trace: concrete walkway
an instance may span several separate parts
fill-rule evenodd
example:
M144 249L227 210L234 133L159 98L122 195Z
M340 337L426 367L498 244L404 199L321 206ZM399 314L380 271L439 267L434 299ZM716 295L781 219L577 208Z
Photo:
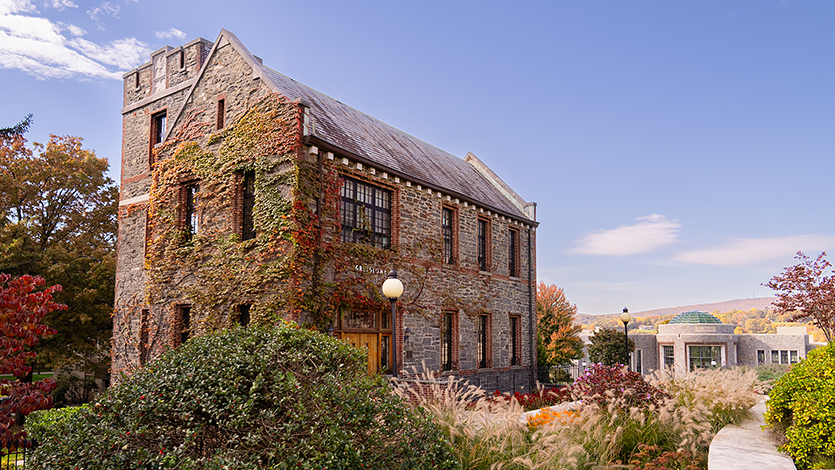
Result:
M738 426L730 425L723 428L714 438L709 448L708 463L708 470L796 470L793 460L786 454L780 453L776 450L777 445L767 432L760 429L764 424L763 415L766 409L765 402L768 397L764 397L760 402L751 409L755 417L744 421Z

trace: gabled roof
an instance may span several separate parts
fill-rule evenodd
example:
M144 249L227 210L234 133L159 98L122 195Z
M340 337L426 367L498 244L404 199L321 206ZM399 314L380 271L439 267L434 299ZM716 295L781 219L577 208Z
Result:
M209 56L228 41L242 56L267 86L291 100L297 100L309 108L309 112L313 119L311 135L349 154L356 155L393 174L438 189L521 221L534 222L522 209L526 203L493 173L489 172L494 178L487 179L475 165L442 150L361 112L309 87L264 66L261 60L252 55L235 35L224 29L219 35Z

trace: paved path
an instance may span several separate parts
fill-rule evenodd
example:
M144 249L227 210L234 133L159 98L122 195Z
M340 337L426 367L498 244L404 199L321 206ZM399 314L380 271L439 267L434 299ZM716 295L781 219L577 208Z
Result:
M760 430L764 424L763 415L766 409L765 398L751 409L755 417L744 421L738 426L728 425L717 433L710 445L708 459L708 470L797 470L792 460L787 454L780 453L776 450L777 445L767 432Z

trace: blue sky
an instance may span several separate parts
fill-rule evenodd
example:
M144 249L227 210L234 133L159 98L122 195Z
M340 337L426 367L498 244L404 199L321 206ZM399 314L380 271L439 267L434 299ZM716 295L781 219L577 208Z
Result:
M626 306L632 311L770 295L761 285L794 261L794 252L835 251L832 176L835 172L835 1L557 1L543 2L433 1L413 2L269 1L160 1L0 0L0 126L13 125L28 113L35 113L29 141L45 142L50 134L82 136L86 147L109 159L113 176L118 182L121 138L122 73L148 60L150 52L166 45L176 46L201 36L214 41L222 27L233 32L270 67L456 155L477 154L527 200L538 202L538 279L561 286L582 313L616 313Z

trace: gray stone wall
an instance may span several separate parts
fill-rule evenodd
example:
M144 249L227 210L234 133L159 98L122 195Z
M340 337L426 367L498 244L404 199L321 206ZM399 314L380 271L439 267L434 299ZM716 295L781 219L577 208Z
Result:
M458 311L458 369L451 373L506 391L530 385L535 321L535 228L452 197L346 159L351 156L330 154L342 174L393 189L393 244L408 247L442 240L441 209L445 204L457 213L456 262L450 265L432 261L427 251L415 250L415 267L406 262L399 270L407 290L422 292L419 301L428 308L420 312L406 305L398 309L398 362L401 366L440 371L441 312L448 307ZM163 305L145 305L145 243L146 229L145 210L151 183L149 162L152 114L167 109L169 137L187 125L205 128L204 134L192 137L204 148L217 152L220 143L208 144L209 135L216 131L218 99L224 100L226 126L232 125L249 109L270 92L230 44L219 44L214 54L205 58L211 43L199 39L179 48L161 50L167 61L167 88L151 94L151 64L145 64L134 72L140 74L140 87L136 87L130 72L125 77L125 107L123 111L122 209L120 213L117 261L117 308L122 307L114 321L114 348L121 356L114 358L114 372L138 365L140 335L143 327L150 331L150 358L167 346L173 306L179 296L172 286ZM235 208L232 200L201 198L201 229L221 234L235 232ZM489 347L491 367L478 369L476 358L476 315L489 313L491 320ZM477 261L477 218L490 220L490 270L480 273ZM508 276L508 229L518 229L519 277ZM519 366L510 366L509 316L519 316ZM330 273L332 280L342 275L375 277L374 282L381 285L389 266L374 266L372 272ZM298 152L304 159L327 158L325 151L308 146ZM139 320L141 309L148 310L151 318L144 327ZM207 65L195 86L195 77L204 59ZM186 66L179 68L179 53L182 49ZM191 86L195 87L188 103L182 104ZM412 332L406 344L403 332L407 326ZM281 191L288 197L294 197L288 187ZM313 208L316 201L304 201ZM229 184L235 184L231 174Z

